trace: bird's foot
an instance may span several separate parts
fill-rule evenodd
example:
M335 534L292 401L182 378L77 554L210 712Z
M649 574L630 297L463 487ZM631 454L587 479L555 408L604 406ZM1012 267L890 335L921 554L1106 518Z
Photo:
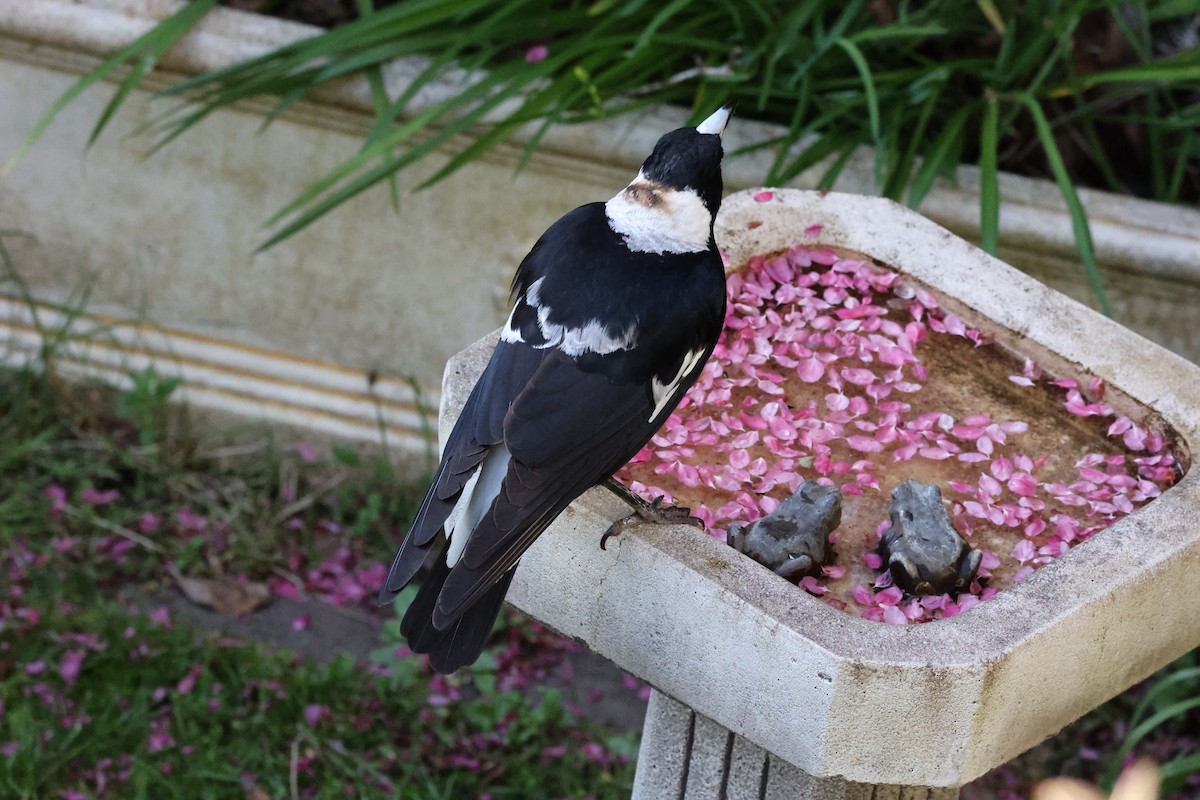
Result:
M621 487L621 491L617 492L622 499L631 504L634 509L630 515L614 522L600 539L600 549L605 550L608 539L621 533L629 527L642 522L657 524L686 524L701 528L705 526L702 520L692 515L690 508L679 506L661 506L663 497L659 496L654 501L649 502Z

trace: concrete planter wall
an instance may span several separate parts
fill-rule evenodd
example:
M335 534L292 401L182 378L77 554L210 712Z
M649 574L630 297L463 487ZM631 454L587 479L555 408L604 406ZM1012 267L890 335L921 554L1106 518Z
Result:
M585 494L538 540L523 559L508 597L515 605L647 680L660 692L651 705L638 775L639 797L683 797L750 796L817 798L953 798L959 786L1015 756L1200 643L1200 474L1193 470L1160 497L1037 572L961 615L921 625L889 626L837 611L692 527L636 526L602 552L597 543L611 522L627 514L626 506L602 488ZM780 190L766 204L747 191L728 198L718 221L718 238L734 270L753 255L778 252L799 241L854 250L931 286L943 307L1011 344L1054 374L1092 374L1176 433L1185 469L1200 446L1200 369L977 250L933 223L887 200ZM443 390L442 430L446 432L492 349L490 336L451 360ZM817 221L825 226L811 238L801 232Z
M0 186L0 229L28 231L39 244L8 240L17 262L42 300L63 300L81 281L93 283L92 308L130 337L144 320L160 325L164 346L194 353L175 362L200 403L323 428L336 436L376 439L378 386L367 379L375 374L413 378L420 392L401 379L384 392L403 408L399 417L383 415L393 442L416 453L424 448L414 409L422 392L433 399L444 360L501 321L511 272L539 233L568 208L609 196L626 183L660 134L685 122L681 110L664 107L641 116L553 131L521 175L512 175L522 142L501 148L420 196L406 191L439 166L437 157L401 178L402 206L393 213L383 187L367 193L285 244L253 257L266 217L357 148L371 123L368 88L351 80L290 111L260 135L262 103L218 114L184 138L146 161L147 139L128 136L152 115L148 93L138 92L101 141L85 155L84 142L110 91L100 86L75 102ZM0 0L0 158L15 150L43 111L78 75L179 7L181 0ZM1085 191L1099 253L1122 321L1192 359L1200 360L1193 310L1200 302L1200 213ZM1089 292L1075 263L1069 216L1049 183L1003 176L1002 243L1005 258L1086 302ZM313 28L218 8L162 65L175 75L219 67L315 32ZM925 201L923 213L970 239L977 225L976 172L964 167L956 187L940 186ZM732 189L753 185L765 175L768 156L760 154L727 161L727 185ZM736 119L728 134L730 150L775 135L775 127ZM871 193L870 164L854 162L838 186L844 191ZM235 387L246 371L286 376L287 391ZM392 88L402 86L416 65L400 62L388 75ZM25 323L14 317L5 335L19 351ZM92 371L119 378L120 360ZM434 102L441 90L434 86L418 102ZM795 185L811 185L816 175L804 175ZM213 347L195 352L196 338Z

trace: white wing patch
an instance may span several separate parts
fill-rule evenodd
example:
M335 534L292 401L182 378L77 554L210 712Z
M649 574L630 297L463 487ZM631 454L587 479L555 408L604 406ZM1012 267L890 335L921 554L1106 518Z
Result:
M500 340L504 342L513 343L524 343L521 333L513 327L513 318L517 309L514 307L508 318L507 322L500 335Z
M540 289L545 277L532 283L526 291L525 302L536 312L538 326L544 342L532 346L538 349L557 347L570 357L577 357L588 352L605 355L621 350L631 349L636 344L638 331L636 324L631 324L617 336L610 335L607 325L600 320L593 318L580 327L573 328L551 322L552 309L540 299ZM501 341L512 343L525 343L521 333L513 325L514 309L501 333Z
M622 236L628 248L633 251L659 254L704 252L708 247L712 224L712 216L698 194L691 189L675 190L649 180L640 171L636 179L604 205L610 229Z
M499 493L502 481L508 469L511 454L502 442L491 447L480 465L466 483L444 526L448 540L447 564L453 568L465 548L468 539Z
M652 380L652 395L656 405L650 416L648 421L652 422L665 410L666 406L678 389L682 382L698 369L705 352L704 348L689 352L685 357L677 373L668 383L664 384L655 376Z

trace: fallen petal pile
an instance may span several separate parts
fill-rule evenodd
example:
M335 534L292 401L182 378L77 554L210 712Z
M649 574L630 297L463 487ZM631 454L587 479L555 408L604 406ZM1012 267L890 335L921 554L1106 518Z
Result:
M1045 375L1033 360L1017 358L954 313L943 309L931 291L875 263L827 248L798 245L781 254L755 257L728 281L729 301L723 336L696 385L661 430L618 476L636 493L692 507L714 536L723 539L730 523L745 523L771 512L807 478L840 486L849 512L835 533L836 565L802 587L831 605L873 620L899 624L948 618L995 594L1155 498L1183 475L1166 436L1112 409L1101 380ZM978 579L962 594L915 598L894 587L875 553L891 488L909 477L941 485L955 528L985 554ZM1067 447L1056 443L1065 428L1072 437Z

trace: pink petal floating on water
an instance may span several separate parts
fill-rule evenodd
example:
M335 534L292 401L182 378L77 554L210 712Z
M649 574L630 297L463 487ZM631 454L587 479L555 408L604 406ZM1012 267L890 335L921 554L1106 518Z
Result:
M823 585L813 576L804 576L800 581L799 586L811 594L818 596L822 595L828 592L828 588Z
M1113 436L1125 433L1133 427L1133 423L1128 416L1120 416L1108 427L1107 434Z
M822 571L823 575L831 579L841 579L846 573L846 569L844 566L834 565L827 565L822 567Z
M982 519L986 518L986 510L983 504L976 501L971 500L962 502L963 508L970 516Z
M1124 432L1122 439L1126 447L1135 451L1140 451L1147 448L1147 431L1138 427L1136 425Z
M908 619L903 611L899 608L895 606L884 606L883 611L883 621L888 624L897 625L903 625L908 623Z
M863 435L855 435L847 438L848 445L853 449L860 452L882 452L884 448L883 444L870 437Z
M996 479L989 475L981 475L979 481L979 487L982 492L994 498L1000 495L1003 487Z
M865 564L872 569L877 570L882 567L882 557L877 553L873 551L867 551L862 557Z
M1033 566L1026 565L1020 568L1013 576L1013 583L1018 582L1026 578L1034 572L1035 570Z
M988 550L981 550L981 567L988 570L993 570L1000 566L1001 562L999 558L995 554Z
M903 592L898 586L891 586L875 594L875 600L879 605L890 606L896 606L903 598Z
M797 375L801 381L808 383L813 383L819 381L824 374L825 370L825 366L821 361L814 357L802 359L797 370Z
M1033 381L1027 377L1015 375L1008 376L1008 380L1013 383L1025 387L1030 387L1035 385Z
M1014 470L1012 462L1004 456L999 456L993 459L989 465L989 470L994 478L1000 481L1007 481L1013 476Z
M951 429L951 434L963 441L974 441L984 435L984 428L980 426L957 425Z

